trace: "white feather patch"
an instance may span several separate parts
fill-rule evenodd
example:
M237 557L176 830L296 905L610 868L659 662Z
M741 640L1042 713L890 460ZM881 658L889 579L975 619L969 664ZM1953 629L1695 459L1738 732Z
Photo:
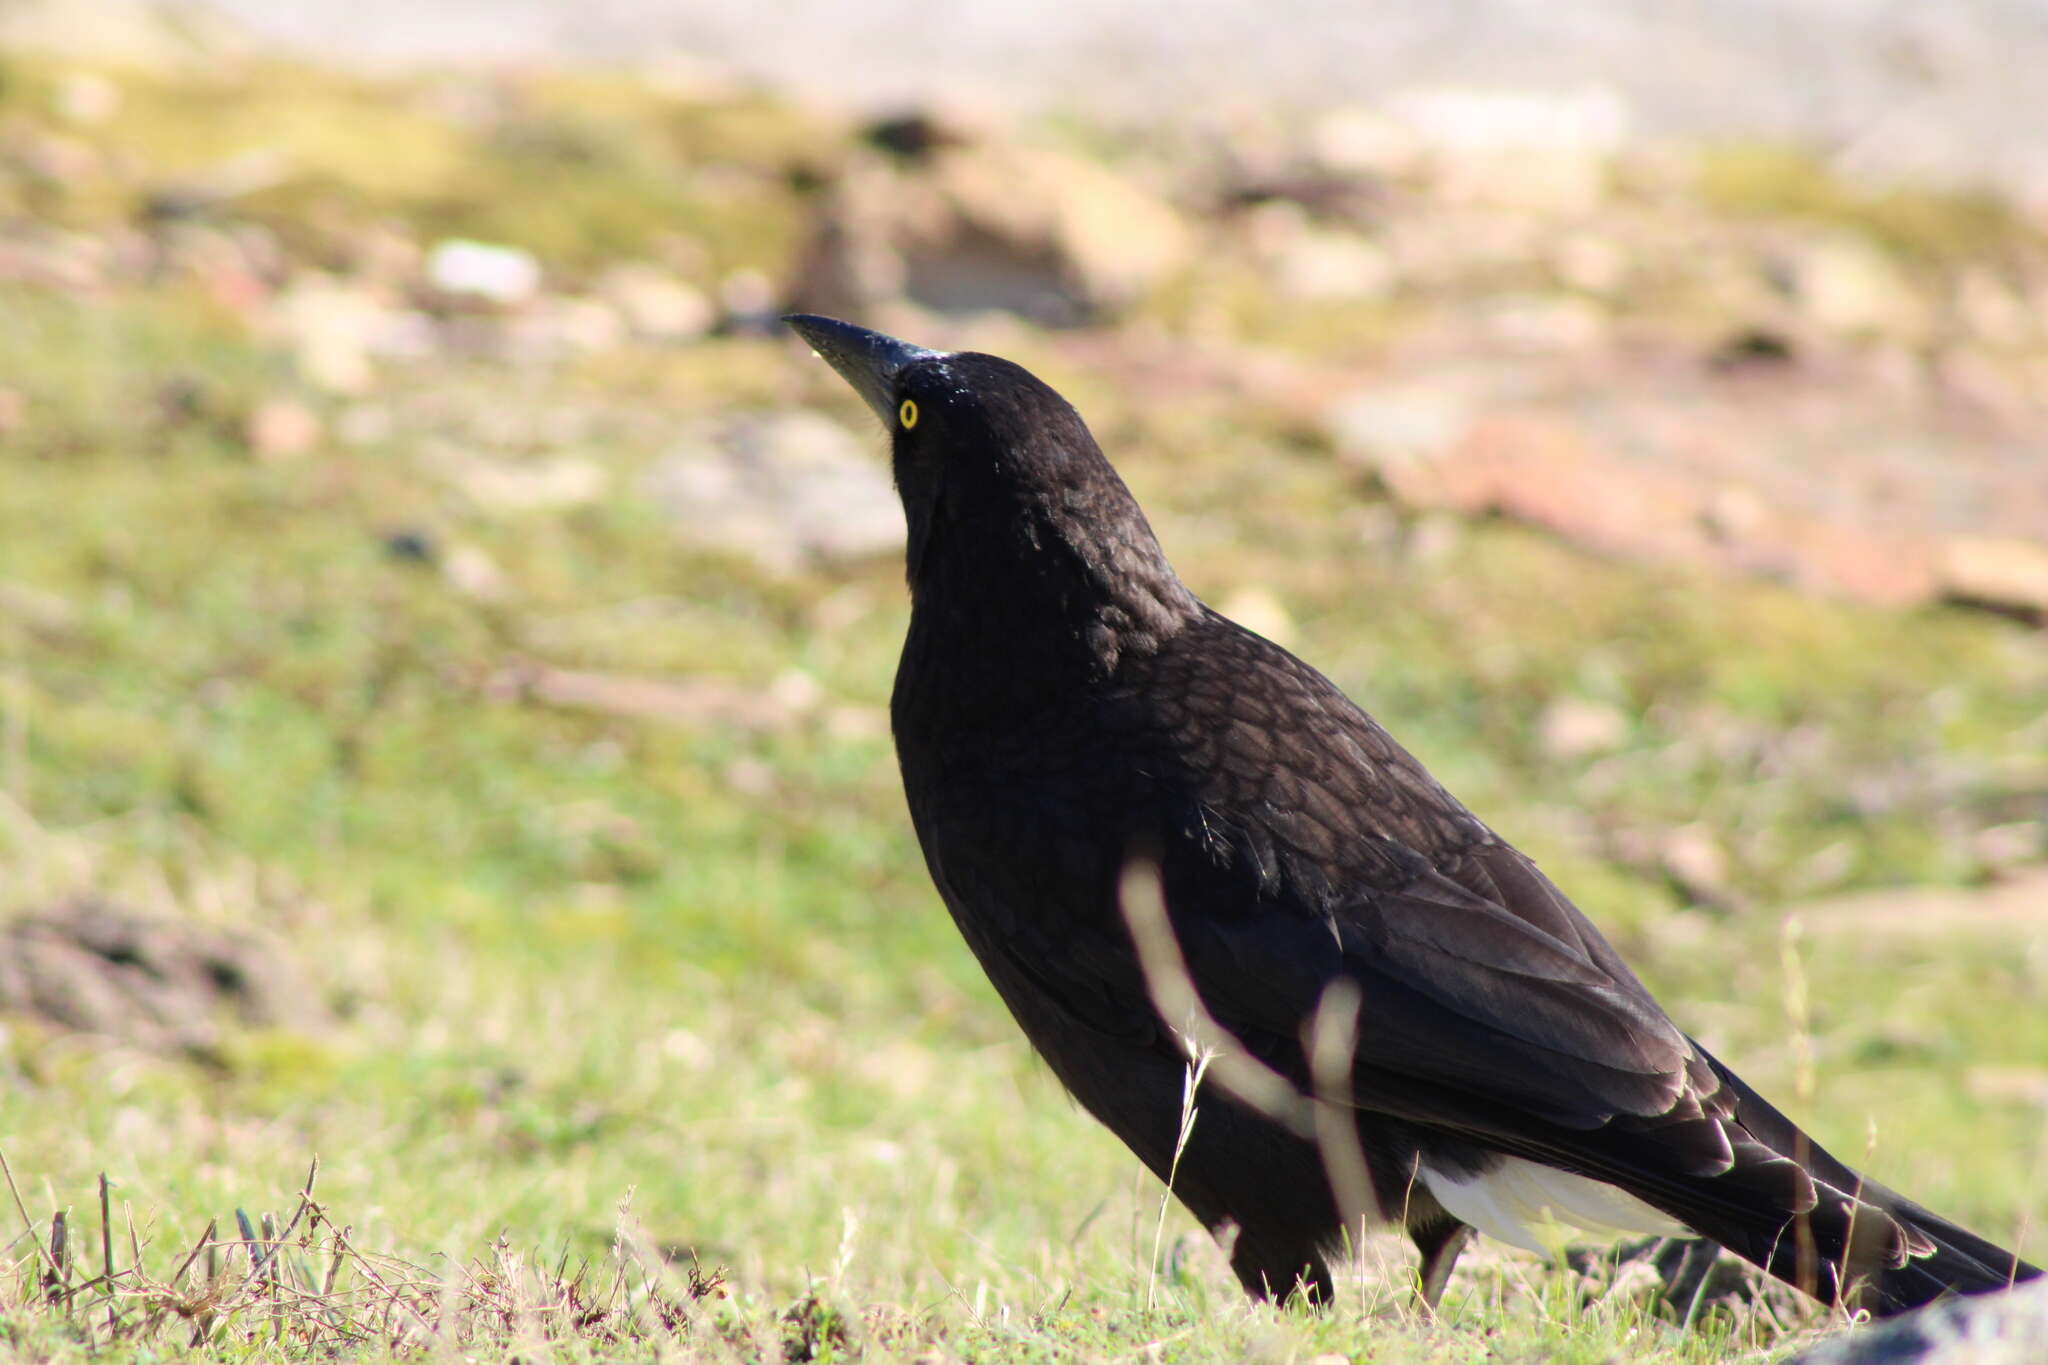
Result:
M1691 1236L1690 1228L1613 1185L1520 1158L1504 1157L1494 1169L1478 1176L1456 1177L1422 1164L1419 1171L1423 1183L1449 1213L1491 1237L1541 1254L1553 1254L1574 1230L1595 1234L1646 1234Z

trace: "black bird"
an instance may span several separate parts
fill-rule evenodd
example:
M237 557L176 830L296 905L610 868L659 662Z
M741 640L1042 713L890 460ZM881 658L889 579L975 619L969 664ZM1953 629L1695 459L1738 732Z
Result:
M1361 1214L1403 1226L1422 1252L1421 1293L1433 1303L1472 1229L1539 1250L1544 1223L1705 1237L1824 1301L1897 1313L1950 1292L1991 1291L2040 1273L2013 1255L1860 1176L1818 1145L1674 1024L1588 920L1540 870L1451 796L1367 714L1306 663L1203 605L1176 576L1133 498L1070 403L1018 365L986 354L935 352L826 317L786 319L888 425L906 522L912 613L890 708L909 809L936 888L1003 1000L1058 1078L1230 1246L1235 1273L1252 1294L1332 1297L1328 1264ZM1174 1162L1188 1058L1182 1032L1161 1016L1120 887L1134 858L1154 868L1186 984L1244 1062L1326 1116L1339 1103L1364 1174L1347 1209L1331 1143L1245 1085L1204 1087L1186 1148ZM1337 997L1358 1007L1334 1088L1310 1024Z

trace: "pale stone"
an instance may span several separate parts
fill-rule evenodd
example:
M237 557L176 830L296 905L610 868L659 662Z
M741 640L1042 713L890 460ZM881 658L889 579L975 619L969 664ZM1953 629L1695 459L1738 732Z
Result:
M1382 298L1393 291L1397 273L1388 252L1355 233L1309 228L1288 245L1275 263L1276 286L1283 296L1309 302L1354 302Z
M658 267L643 265L622 265L607 271L600 282L599 293L620 313L633 334L643 339L666 342L694 339L708 332L716 320L716 310L704 292Z
M459 296L472 296L503 304L522 303L538 294L541 284L541 268L534 256L521 248L454 237L436 243L427 256L426 271L429 282L442 293Z
M1863 238L1842 234L1816 240L1795 255L1791 263L1791 278L1802 310L1816 324L1832 332L1851 337L1879 337L1894 341L1915 339L1927 330L1929 315L1928 302L1889 255Z
M901 552L906 533L902 510L885 462L844 427L815 412L795 411L736 421L708 436L689 439L658 463L648 476L649 491L671 512L678 535L691 544L741 553L773 571L791 571L812 560L841 561Z
M1606 703L1574 697L1560 697L1547 706L1539 722L1539 737L1544 751L1554 758L1570 760L1612 751L1626 743L1630 727L1629 717L1618 708Z
M1284 646L1292 642L1296 633L1293 618L1277 595L1264 586L1245 586L1234 591L1217 606L1220 612L1255 633Z
M2013 537L1957 536L1943 542L1938 558L1937 572L1942 592L1952 597L2035 612L2048 612L2048 545Z
M274 398L262 401L251 412L245 424L245 440L252 453L264 460L282 460L306 454L318 445L324 433L319 417L304 405L289 399Z

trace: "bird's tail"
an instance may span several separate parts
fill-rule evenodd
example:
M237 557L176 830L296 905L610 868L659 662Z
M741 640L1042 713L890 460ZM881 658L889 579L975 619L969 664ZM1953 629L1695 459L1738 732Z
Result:
M1882 1272L1873 1284L1878 1302L1872 1309L1880 1315L1921 1305L1947 1292L1976 1293L2006 1288L2020 1280L2037 1277L2043 1272L2011 1253L1900 1196L1866 1183L1861 1195L1903 1226L1916 1241L1931 1244L1931 1251L1911 1256L1905 1265Z
M2042 1273L2019 1257L1908 1200L1866 1183L1853 1193L1816 1181L1814 1206L1784 1221L1706 1216L1696 1207L1687 1211L1693 1229L1825 1303L1865 1309L1880 1317L1917 1308L1945 1295L1993 1292Z
M1885 1316L1918 1307L1944 1295L1991 1292L2042 1273L2012 1253L1861 1176L1834 1158L1725 1068L1715 1064L1723 1082L1737 1093L1740 1123L1757 1141L1751 1150L1737 1149L1737 1169L1719 1178L1720 1182L1780 1186L1778 1207L1800 1209L1787 1220L1757 1219L1734 1206L1742 1201L1687 1208L1684 1215L1694 1229L1816 1298Z

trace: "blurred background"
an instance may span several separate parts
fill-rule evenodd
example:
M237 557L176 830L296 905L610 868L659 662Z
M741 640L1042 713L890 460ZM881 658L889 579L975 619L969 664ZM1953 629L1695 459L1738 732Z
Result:
M203 1314L162 1297L183 1254L243 1207L291 1220L314 1153L324 1216L356 1230L338 1292L278 1339L335 1345L377 1285L483 1352L519 1335L443 1294L572 1294L533 1266L641 1267L587 1331L673 1335L750 1358L1136 1351L1174 1331L1190 1359L1283 1359L1381 1342L1543 1341L1575 1279L1497 1250L1469 1255L1445 1337L1396 1311L1403 1251L1380 1248L1356 1272L1370 1324L1242 1314L1204 1239L1158 1193L1036 1066L932 894L903 813L884 710L907 610L884 438L854 398L773 321L792 306L1020 360L1078 403L1198 594L1323 668L1583 904L1691 1032L1882 1180L2040 1259L2048 1176L2048 149L2048 5L2036 0L1614 3L982 5L230 0L211 6L0 0L0 1140L37 1230L7 1250L25 1331L221 1346L285 1311L223 1289ZM97 1224L99 1173L112 1179L113 1284L166 1312L119 1333L43 1282L54 1212ZM1647 1358L1620 1292L1573 1328L1584 1350ZM207 1256L178 1293L262 1278ZM1752 1353L1800 1325L1731 1317ZM282 1259L311 1303L325 1264Z

